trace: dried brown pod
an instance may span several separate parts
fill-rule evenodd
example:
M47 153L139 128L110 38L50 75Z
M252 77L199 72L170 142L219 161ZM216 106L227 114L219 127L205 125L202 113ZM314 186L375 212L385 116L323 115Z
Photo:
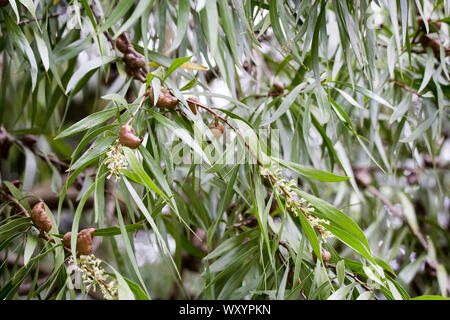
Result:
M125 64L125 69L127 73L128 74L134 77L138 74L138 69L133 67L129 64Z
M128 147L132 149L136 149L142 142L142 139L138 138L134 129L134 128L129 125L123 125L120 130L119 135L119 142L123 145Z
M71 239L71 232L66 232L68 233L65 233L63 237L62 242L65 247L69 247L70 249L71 243L70 245Z
M190 97L189 97L187 101L189 106L189 107L195 116L197 114L199 101L197 97L192 96Z
M126 53L127 50L131 45L128 38L125 33L123 33L117 38L116 43L116 45L117 49L123 53Z
M323 261L326 262L328 262L331 258L331 253L328 251L324 249L322 249L322 253L321 251Z
M42 231L46 232L50 231L52 227L52 223L50 219L49 219L45 210L44 202L41 201L36 204L31 211L31 218L34 224Z
M433 20L430 18L427 19L429 30L431 32L439 32L439 31L441 28L441 23ZM419 28L425 31L426 31L426 28L422 17L419 17L417 20Z
M124 56L124 58L123 58L126 64L133 68L137 68L135 61L136 57L133 51L127 50L127 51Z
M155 106L159 108L164 108L171 109L176 107L178 102L178 99L170 93L170 91L162 89L159 95L158 100ZM153 89L154 88L150 87L148 93L150 104L153 105L154 101L154 94Z
M88 255L92 253L93 249L92 245L93 235L93 233L97 230L94 228L88 228L90 229L85 229L81 230L78 234L77 241L77 250L80 254L84 255Z
M89 229L84 229L79 232L77 236L76 247L77 253L83 255L88 255L92 253L93 251L92 243L93 237L93 233L97 230L94 228L87 228ZM71 232L67 232L64 236L62 241L65 247L71 248Z
M139 53L135 54L135 58L134 62L136 66L136 67L141 68L145 68L146 64L144 56Z
M436 59L440 60L440 48L443 43L438 39L431 38L431 37L427 35L422 35L419 39L419 41L422 45L424 47L429 47L432 49ZM444 47L444 55L445 57L450 56L450 48Z
M210 129L212 132L215 138L217 139L221 137L224 131L224 125L222 123L218 122L217 123L213 123L210 127Z
M123 59L124 59L125 63L133 68L145 68L146 65L144 56L131 47L129 47L126 52Z
M270 96L279 96L283 94L285 88L284 85L279 82L275 81L272 86L269 93Z
M322 260L326 263L327 262L331 259L331 253L328 251L322 248L321 251ZM317 257L314 251L312 251L312 256L315 263L317 261Z

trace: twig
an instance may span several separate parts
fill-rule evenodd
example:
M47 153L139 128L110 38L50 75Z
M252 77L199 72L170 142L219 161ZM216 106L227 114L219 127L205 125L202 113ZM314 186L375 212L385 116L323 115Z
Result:
M41 16L43 17L34 18L24 19L17 24L19 25L26 24L28 23L42 20L45 16ZM47 15L47 18L53 18L58 17L67 13L67 10L65 10L60 12L54 13Z
M234 228L238 228L244 226L246 226L256 221L256 217L254 216L253 215L250 219L244 220L242 221L226 227L228 229Z
M97 22L98 23L99 23L101 19L96 9L95 1L90 4L91 10ZM106 36L107 39L110 43L113 49L115 48L115 42L113 39L113 38L110 33L106 30L102 33Z
M130 118L126 123L125 125L130 125L132 121L136 115L141 109L145 100L147 97L148 96L144 95L139 103L138 107L137 108L133 113Z
M25 217L30 217L30 216L27 211L19 201L13 197L8 194L4 191L0 189L0 193L6 198L11 201L18 207Z
M403 221L403 215L401 211L397 210L387 197L385 196L374 187L370 185L366 185L366 190L367 190L381 200L384 205L388 208L390 212L392 212L395 216L399 218ZM428 250L428 245L420 231L418 231L412 230L411 226L408 224L412 232L414 233L425 250Z
M277 250L277 256L283 265L287 268L288 268L288 276L292 279L288 281L296 280L294 279L294 273L292 269L293 268L289 268L286 263L279 250ZM303 287L300 292L304 300L308 300L306 296ZM283 241L280 241L279 244L286 248L288 250L289 250L286 245ZM297 280L298 283L301 284L301 281L300 276Z
M363 281L358 278L357 275L350 273L352 272L345 271L345 273L346 275L351 277L367 291L374 293L374 290L366 285ZM336 267L337 266L326 263L325 262L325 266L334 270L336 270ZM375 299L377 299L378 301L378 297L374 294Z
M367 291L374 292L374 290L366 285L363 281L358 278L357 275L350 273L352 272L345 271L345 274L349 276L355 280L357 282ZM325 266L326 268L330 268L336 270L336 266L325 262ZM288 250L290 250L289 249L284 241L280 241L279 244ZM376 296L374 297L377 299L378 299ZM278 250L277 252L279 252ZM286 265L285 263L284 265Z
M400 87L407 91L412 93L421 98L423 98L423 96L419 93L411 88L407 87L406 85L402 83L397 81L397 80L390 78L389 81L393 82L393 83L399 87Z

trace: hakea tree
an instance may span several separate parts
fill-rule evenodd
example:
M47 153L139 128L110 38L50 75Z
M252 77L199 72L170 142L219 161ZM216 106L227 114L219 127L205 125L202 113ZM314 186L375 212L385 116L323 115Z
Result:
M0 217L0 299L75 299L80 296L102 299L198 298L203 299L417 299L444 298L447 294L448 246L449 178L448 102L450 41L448 35L449 2L417 1L305 1L150 0L134 1L9 1L0 1L0 116L1 196Z

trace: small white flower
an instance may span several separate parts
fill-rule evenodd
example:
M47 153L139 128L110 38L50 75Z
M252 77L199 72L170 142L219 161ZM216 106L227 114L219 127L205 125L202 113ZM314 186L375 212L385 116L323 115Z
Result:
M95 292L98 285L105 299L117 299L117 285L115 280L110 281L108 285L107 283L109 276L105 273L103 268L100 265L102 261L93 255L81 255L78 261L79 268L74 266L73 261L72 255L68 260L69 265L67 269L70 274L74 270L76 270L75 277L75 281L80 278L78 273L81 273L81 279L85 287L87 293L91 288ZM75 287L80 288L79 284Z
M107 158L105 162L110 173L108 177L106 178L110 179L114 174L116 181L120 180L119 174L121 169L126 169L128 165L125 155L123 154L123 150L121 145L120 144L116 144L116 145L110 147L109 151L107 153Z

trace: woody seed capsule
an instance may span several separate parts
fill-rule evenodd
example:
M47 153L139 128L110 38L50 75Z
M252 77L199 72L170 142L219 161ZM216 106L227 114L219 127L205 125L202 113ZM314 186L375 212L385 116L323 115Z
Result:
M322 248L321 251L322 260L325 262L328 262L331 258L331 253L328 251ZM317 261L317 257L314 251L312 251L313 260L316 261Z
M93 233L97 230L94 228L87 228L89 229L84 229L79 232L77 236L76 247L77 253L81 254L82 255L90 255L93 251L92 243L93 237ZM62 241L64 245L64 246L70 248L71 244L71 232L67 232L64 236Z
M41 230L45 232L49 232L52 227L52 224L50 219L48 217L45 210L44 202L41 201L34 206L31 212L31 218L34 224Z
M222 123L218 122L217 124L213 124L210 126L210 130L211 130L216 139L220 138L224 131L224 125Z
M116 41L116 45L119 51L120 51L123 53L124 53L128 50L126 49L131 46L131 45L126 35L123 33L118 37Z
M136 149L142 142L142 139L138 138L134 129L134 128L129 125L123 125L120 130L119 135L119 142L123 145L128 147L132 149Z
M171 91L165 91L161 90L158 100L155 106L159 108L164 108L171 109L176 107L178 102L178 99L169 92ZM148 94L149 93L150 104L153 105L154 101L154 94L152 86L151 88L150 86Z

